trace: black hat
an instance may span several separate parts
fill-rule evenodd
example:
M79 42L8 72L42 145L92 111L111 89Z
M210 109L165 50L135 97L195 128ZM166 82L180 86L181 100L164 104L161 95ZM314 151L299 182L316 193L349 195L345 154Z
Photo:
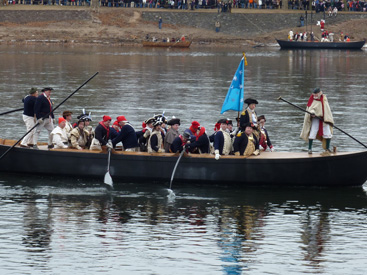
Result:
M38 91L37 88L34 88L32 87L29 92L30 96L31 95L37 92Z
M247 105L254 104L258 104L258 101L254 99L250 98L248 98L244 100L244 103L249 104Z
M315 88L313 92L315 94L319 93L320 92L320 88Z
M155 120L153 124L153 127L158 126L163 124L164 123L160 120Z
M191 136L189 132L185 131L182 135L184 138L189 139Z
M52 91L54 89L50 87L45 87L47 88L42 89L42 92L48 91Z
M249 122L242 124L241 127L244 131L247 127L250 127L254 129L257 129L255 125L253 123Z
M167 124L172 126L173 125L177 124L180 125L180 119L176 118L172 118L174 119L169 120Z
M221 123L220 124L222 123L227 124L231 124L229 123L230 121L226 119L220 119L220 121L219 119L217 123Z
M146 124L153 123L157 120L154 118L150 118L146 120L145 123Z
M263 119L266 121L266 119L264 115L261 115L257 117L257 121L259 121Z
M232 119L231 121L228 117L227 119L227 123L228 125L232 125L233 127Z

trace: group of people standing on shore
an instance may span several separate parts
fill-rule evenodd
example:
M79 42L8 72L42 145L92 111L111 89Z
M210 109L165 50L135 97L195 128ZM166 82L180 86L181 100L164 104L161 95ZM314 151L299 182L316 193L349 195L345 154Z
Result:
M265 127L266 119L264 115L258 116L255 110L258 101L249 97L244 101L248 106L236 120L238 127L233 126L232 120L225 118L219 119L215 125L213 134L209 135L204 127L197 121L192 121L190 127L180 133L179 129L181 124L180 118L172 117L169 121L163 114L151 116L142 123L142 129L136 130L123 115L117 117L113 124L110 116L105 114L94 130L90 124L92 120L90 113L83 112L77 116L77 121L72 125L72 112L65 110L57 120L57 126L54 127L53 103L51 99L52 87L43 88L39 96L37 89L32 88L27 96L23 99L24 105L23 119L28 133L21 142L19 146L37 149L38 139L40 132L44 127L48 132L48 148L63 149L71 148L81 150L87 149L103 151L109 149L115 149L117 144L121 143L124 151L156 153L178 153L184 150L188 153L197 154L214 154L216 161L223 155L231 155L244 156L259 155L261 150L274 150L267 131ZM330 142L332 135L333 117L326 97L319 88L315 88L308 101L301 138L309 142L308 153L312 154L313 140L317 138L323 141L323 145L326 155L330 153Z

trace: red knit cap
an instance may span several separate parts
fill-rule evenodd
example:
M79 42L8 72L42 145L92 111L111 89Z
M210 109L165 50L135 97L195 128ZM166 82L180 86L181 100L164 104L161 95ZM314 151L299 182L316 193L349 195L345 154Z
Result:
M62 123L60 122L66 121L65 118L61 117L59 117L58 120L58 124Z
M199 122L195 121L192 122L192 126L194 129L198 129L200 126Z
M117 119L113 124L114 125L119 126Z
M127 122L127 118L126 120L125 116L119 116L115 119L117 119L117 122Z
M109 121L113 120L112 119L110 116L106 115L104 116L103 117L103 122Z

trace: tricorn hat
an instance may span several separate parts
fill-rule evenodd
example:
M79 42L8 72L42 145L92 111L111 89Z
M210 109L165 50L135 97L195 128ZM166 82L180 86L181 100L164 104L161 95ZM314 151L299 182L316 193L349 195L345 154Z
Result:
M155 118L150 118L146 120L145 123L145 124L154 123L155 122Z
M254 129L257 129L255 125L253 123L249 122L243 124L242 123L241 128L245 130L247 127L250 127Z
M224 118L217 121L219 122L216 123L223 124L221 123L225 124L229 124L229 120L228 120Z
M54 89L50 87L45 87L47 88L43 88L42 91L43 92L47 91L51 91Z
M257 121L262 121L260 120L264 119L266 123L266 119L264 115L261 115L257 117Z
M254 99L250 98L248 98L244 100L244 103L249 104L247 105L254 104L258 104L258 101Z

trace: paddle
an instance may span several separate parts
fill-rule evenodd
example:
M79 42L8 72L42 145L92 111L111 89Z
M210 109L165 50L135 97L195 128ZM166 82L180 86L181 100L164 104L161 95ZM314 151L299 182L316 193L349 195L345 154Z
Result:
M185 151L185 147L184 147L177 160L173 170L170 182L170 188L169 188L171 192L173 192L171 188L172 186L173 179L178 165Z
M9 111L1 113L0 114L1 115L3 115L15 112L20 111L21 111L25 108L21 107L23 108L16 109Z
M42 118L46 118L49 117L50 114L57 109L64 103L72 96L84 86L99 73L97 71L95 74L86 81L78 88L66 98L58 105L51 111L46 115ZM34 129L41 123L38 122L25 134L12 146L0 156L0 160L6 156L22 139Z
M280 100L281 100L289 104L294 107L298 108L298 109L311 115L312 115L317 118L321 121L323 121L324 120L320 117L316 116L308 111L296 105L295 105L288 101L284 99L281 96L277 99ZM367 148L367 146L352 136L341 129L334 125L330 125L334 128L340 131L354 140L366 148ZM325 123L327 123L326 121Z
M113 190L113 182L112 178L110 174L110 164L111 152L111 148L108 148L108 160L107 171L104 177L104 184L106 184L107 189L112 190Z

